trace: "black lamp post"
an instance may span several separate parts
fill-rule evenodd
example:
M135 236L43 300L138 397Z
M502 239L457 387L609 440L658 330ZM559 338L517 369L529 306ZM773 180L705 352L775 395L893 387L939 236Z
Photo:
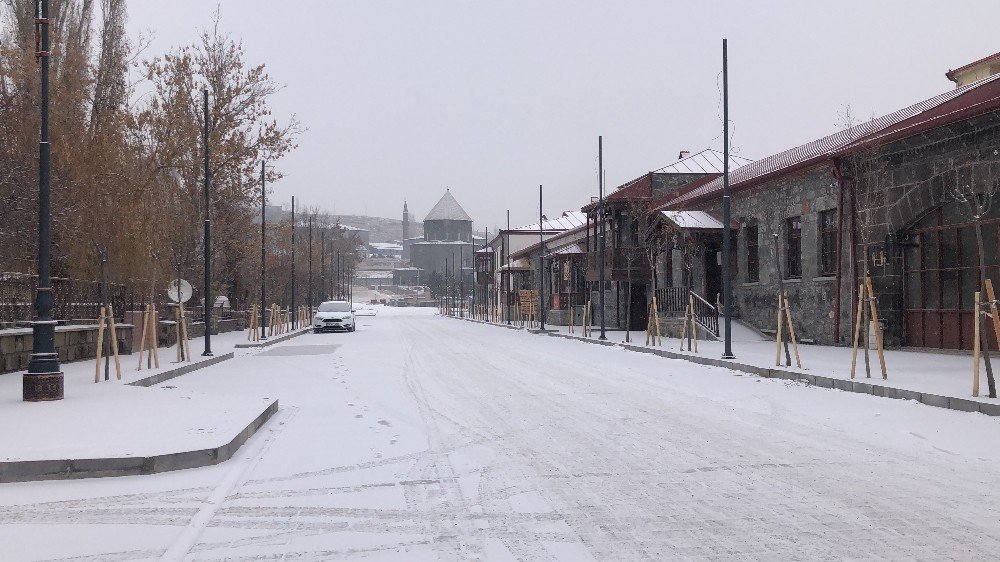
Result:
M292 225L291 242L291 309L292 329L297 329L296 314L296 279L295 256L295 249L296 241L295 232L296 228L295 217L295 199L292 195L291 221Z
M265 251L266 229L266 191L265 162L261 161L261 166L261 261L260 284L260 340L266 339L265 320L265 273L266 255Z
M39 211L37 261L38 275L35 303L36 319L32 322L33 350L27 371L22 380L22 396L24 401L48 401L61 400L64 396L64 383L55 346L55 322L51 316L54 301L51 284L51 148L49 134L49 29L49 0L39 0L37 4L36 25L40 43L36 56L39 61L41 77L39 164Z
M735 358L732 350L731 327L732 282L730 271L731 250L730 213L729 175L728 100L728 75L727 40L723 38L723 65L724 129L724 166L723 189L723 251L722 276L724 288L723 305L725 309L724 324L725 334L723 359L729 359Z
M605 239L605 215L603 189L604 184L603 165L603 145L602 136L599 136L599 203L598 210L599 230L599 296L600 318L600 340L606 340L605 325L605 268L606 264L605 257L606 244Z
M310 316L312 315L313 303L313 216L309 215L308 246L309 250L308 269L308 290L307 303L309 310Z
M544 219L543 210L543 187L539 184L539 236L540 240L539 249L539 279L538 283L539 291L539 309L538 314L540 330L545 331L545 289L544 284L545 280L544 275L544 244L543 223Z
M204 341L204 351L202 356L212 356L211 345L212 312L213 306L211 287L211 231L210 208L210 184L211 180L209 138L209 104L208 89L203 89L204 109L204 128L203 135L204 157L204 186L205 208L204 231L204 322L205 326Z

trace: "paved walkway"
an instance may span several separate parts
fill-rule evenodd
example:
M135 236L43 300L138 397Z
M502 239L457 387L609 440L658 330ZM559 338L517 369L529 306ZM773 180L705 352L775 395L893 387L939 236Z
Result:
M193 363L176 362L176 346L159 348L160 367L137 369L139 355L121 355L122 380L116 378L113 359L110 366L110 380L104 382L102 365L100 382L94 383L95 362L91 360L62 364L66 399L54 402L30 403L22 401L22 373L0 374L0 427L19 428L5 436L0 452L0 463L27 461L145 457L217 447L227 443L251 423L274 399L261 394L235 392L223 407L217 396L183 389L168 381L150 389L128 385L148 377L158 376ZM218 356L233 352L235 344L245 341L245 332L229 332L212 337L213 352ZM203 339L189 341L194 365L206 360L202 355Z
M985 367L981 368L980 397L972 397L972 355L960 352L934 352L929 350L897 349L885 351L888 379L882 379L877 353L874 349L870 350L870 379L866 375L863 351L859 348L855 381L865 382L897 388L1000 405L1000 399L989 399ZM793 353L791 366L785 366L785 358L782 350L780 369L850 381L850 372L852 348L799 344L799 351L802 368L796 368ZM736 358L733 362L765 368L775 368L775 340L763 338L747 327L734 323L732 349ZM698 341L698 353L680 347L678 338L663 338L662 348L679 353L717 359L722 357L725 345L720 341ZM629 336L634 345L645 346L645 331L632 331ZM606 331L608 340L617 343L625 342L625 331ZM567 326L545 326L563 334L569 334ZM994 366L1000 379L1000 355L994 353ZM582 338L582 330L576 326L574 336ZM591 339L599 337L596 328Z
M958 560L992 558L1000 548L998 492L994 477L1000 457L1000 419L737 374L721 369L557 338L548 338L404 310L363 320L356 334L308 335L175 381L180 388L221 395L236 388L280 397L282 409L230 462L214 467L141 477L0 485L0 539L6 560L63 558L233 560L290 559L439 560L572 560L717 559L801 560L827 558Z

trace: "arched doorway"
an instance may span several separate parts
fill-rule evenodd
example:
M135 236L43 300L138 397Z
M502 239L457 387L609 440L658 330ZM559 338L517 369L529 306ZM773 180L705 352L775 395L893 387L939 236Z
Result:
M979 288L979 257L974 226L964 204L953 202L938 208L925 215L903 233L907 243L904 252L904 289L906 346L946 349L972 349L974 326L973 320L974 294ZM997 254L997 243L1000 238L1000 211L995 210L982 221L984 258L987 277L993 280L1000 291L1000 261ZM985 331L990 335L991 349L998 349L992 329Z

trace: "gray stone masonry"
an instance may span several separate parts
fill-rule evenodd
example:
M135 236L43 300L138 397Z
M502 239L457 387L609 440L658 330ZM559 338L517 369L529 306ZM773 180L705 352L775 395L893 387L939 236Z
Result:
M90 359L96 356L98 330L97 325L56 326L55 341L60 363L65 363L85 359ZM32 354L33 340L31 328L18 328L7 330L0 330L0 373L7 373L25 370ZM130 354L132 346L132 326L128 324L116 324L116 332L120 354ZM106 329L105 337L110 339L110 332Z

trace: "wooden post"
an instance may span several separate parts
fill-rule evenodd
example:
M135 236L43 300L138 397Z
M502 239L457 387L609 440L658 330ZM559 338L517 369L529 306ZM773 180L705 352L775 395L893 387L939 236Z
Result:
M698 344L697 327L695 309L693 295L689 293L690 322L690 335L693 339L694 347L693 352L698 353Z
M980 328L981 322L981 315L980 292L975 293L974 313L975 317L974 326L973 372L973 387L972 394L975 398L979 396L980 376L980 365L981 347L980 340L981 332Z
M178 363L184 361L184 356L180 324L181 326L181 321L180 304L178 303L174 308L175 324L176 350L175 356Z
M142 326L140 332L140 350L137 371L141 371L142 365L143 355L145 351L146 337L146 333L148 326L149 305L146 305L142 315Z
M100 381L100 369L103 349L104 329L105 316L106 310L104 306L100 306L100 315L98 321L98 331L97 342L96 357L95 378L94 382L97 383Z
M869 296L869 304L875 329L877 348L881 368L882 378L887 380L887 370L885 362L883 344L882 331L878 315L876 301L872 287L871 278L866 276L865 281L866 289ZM978 296L976 301L979 302Z
M801 368L800 356L797 347L797 340L792 320L789 303L787 296L787 293L783 297L783 302L785 311L785 315L787 320L789 333L793 348L797 368Z
M859 284L858 293L858 301L855 320L855 326L852 351L851 372L851 379L855 378L857 359L857 355L861 330L864 298L864 292L865 288L864 284Z
M777 298L777 316L776 339L776 366L781 366L781 350L783 338L783 334L782 330L783 324L783 296L779 291Z
M655 295L653 298L653 304L655 323L657 342L657 346L662 346L662 333L661 326L659 322L659 318L656 312L657 310L657 301Z
M181 335L184 347L185 355L188 362L192 362L192 356L190 350L189 336L186 321L186 315L183 303L179 303L180 317ZM210 329L209 325L206 322L205 328L206 330Z
M149 321L151 325L150 336L151 341L150 346L155 367L155 368L159 369L158 353L158 317L155 304L151 304L151 311Z
M990 312L994 329L994 333L997 339L998 344L1000 344L1000 315L998 315L998 307L993 285L991 279L986 279L985 284L988 300L989 298Z
M115 317L112 304L108 304L108 314L110 329L112 351L115 363L116 376L119 381L122 378L116 329Z

